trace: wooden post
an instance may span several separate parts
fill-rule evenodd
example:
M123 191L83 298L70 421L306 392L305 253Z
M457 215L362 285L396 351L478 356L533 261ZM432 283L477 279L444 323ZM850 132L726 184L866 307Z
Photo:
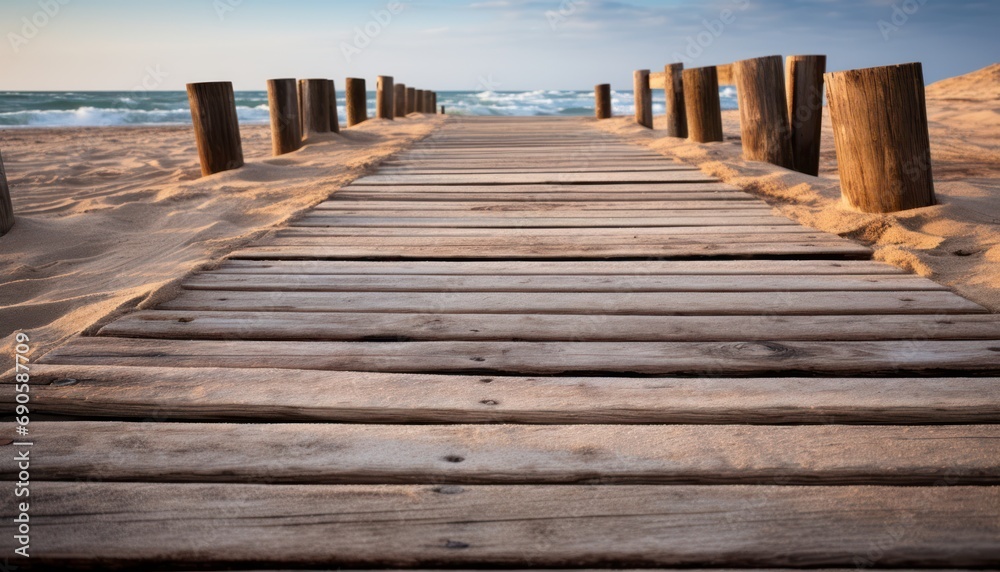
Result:
M417 98L417 90L412 87L407 87L406 108L406 114L408 115L416 112Z
M377 81L377 91L376 102L377 118L381 119L394 120L394 81L393 77L387 76L378 76Z
M849 204L864 212L885 213L935 205L935 195L933 183L923 75L920 62L899 65L830 73L825 75L840 174L842 194Z
M231 82L188 83L187 88L203 177L228 170L236 169L244 165L244 160L233 87Z
M14 225L14 213L7 179L3 162L2 155L0 155L0 236L3 236L9 232Z
M331 121L330 116L330 95L329 80L323 79L308 79L299 81L299 91L300 113L302 120L302 133L304 137L309 137L315 134L326 133L330 132Z
M442 105L440 107L440 114L445 115L446 113L446 106Z
M417 106L420 113L426 114L427 110L428 96L428 90L418 90L418 102Z
M791 131L791 140L795 171L815 176L819 175L819 169L823 108L823 93L824 85L823 76L826 66L826 56L820 55L788 56L786 68L786 81L788 112Z
M664 84L667 112L666 116L667 122L667 135L673 137L684 138L688 137L687 119L684 95L683 72L684 67L683 62L665 65L664 76Z
M610 84L600 84L595 86L595 112L596 118L600 120L604 119L608 119L613 116L612 101L612 94Z
M346 101L348 128L357 125L367 120L367 97L366 80L357 78L347 78L346 83Z
M438 109L438 93L436 92L432 92L431 112L436 113Z
M636 70L634 74L635 119L638 124L651 129L653 128L652 100L652 96L650 84L650 70Z
M745 160L766 162L790 169L794 167L784 79L783 60L781 56L768 56L744 60L733 63L733 73L737 88L741 125L743 156Z
M406 116L406 98L407 88L405 84L394 84L394 118L402 118Z
M278 156L298 150L301 146L302 137L297 88L297 83L295 79L274 79L267 82L270 111L273 155Z
M685 104L689 139L698 142L723 142L722 123L717 72L714 66L683 70L683 77Z
M336 90L334 80L328 80L327 88L329 93L329 100L330 104L329 109L330 131L334 133L340 133L340 127L338 103Z

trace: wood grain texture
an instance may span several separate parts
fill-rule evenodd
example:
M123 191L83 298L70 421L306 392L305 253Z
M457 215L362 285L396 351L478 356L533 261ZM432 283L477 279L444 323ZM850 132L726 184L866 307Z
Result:
M331 129L331 101L330 84L328 79L306 79L299 81L299 94L300 112L302 119L302 132L304 137L308 137L314 134L328 133Z
M826 74L829 104L835 137L842 192L849 204L864 212L885 213L929 206L936 204L934 191L922 69L921 63L908 64L831 73Z
M407 100L406 102L407 85L400 83L395 83L394 87L393 108L394 118L405 118L406 114L406 108Z
M187 90L201 167L202 176L209 176L220 172L241 168L244 164L244 159L235 99L232 83L228 82L188 83Z
M346 107L348 127L352 127L368 120L367 101L367 95L366 80L359 78L347 78L345 83L346 101Z
M610 84L600 84L595 87L595 114L597 119L608 119L612 117L613 113L611 92L611 88Z
M687 116L688 136L691 140L702 143L723 141L722 124L717 72L715 67L703 67L684 70L682 74L684 86L685 106Z
M10 191L2 156L0 154L0 236L7 234L15 224L14 212L11 198Z
M744 159L750 161L761 161L791 169L795 164L792 146L782 56L768 56L738 61L732 64L737 87L741 124L741 137Z
M1000 559L999 489L991 487L903 487L669 486L627 485L611 487L578 485L542 486L293 486L191 484L69 483L35 483L38 499L33 516L33 538L46 565L76 564L85 561L137 566L152 564L179 566L263 565L397 567L482 565L509 566L602 566L611 564L641 566L850 566L879 539L879 566L990 566ZM86 509L94 506L107 507L97 513Z
M32 370L34 407L39 412L115 419L208 420L384 424L521 423L545 425L614 424L940 424L997 423L1000 419L1000 384L996 378L821 378L817 377L733 378L536 377L425 375L324 371L293 369L134 367L36 364ZM14 406L12 378L0 382L0 402ZM293 390L275 392L275 379Z
M376 116L380 119L393 120L395 115L395 106L394 99L395 93L393 76L378 76L377 80L376 99Z
M417 111L416 88L407 86L407 90L406 107L406 111L407 115L408 115Z
M539 375L585 374L755 376L776 374L795 375L958 375L963 374L1000 376L1000 363L996 358L1000 345L1000 340L965 341L912 340L873 342L596 342L290 342L149 340L99 337L79 339L46 355L40 363L71 365L115 365L149 367L249 367L397 373L427 373Z
M353 186L390 185L402 186L415 185L470 185L544 184L639 183L660 183L668 181L685 182L715 182L713 178L698 171L686 168L679 169L665 168L661 171L628 173L566 173L558 172L485 174L405 175L374 175L355 181Z
M276 79L267 81L267 86L270 110L272 152L275 157L298 150L301 146L302 136L298 102L297 83L295 79Z
M584 426L464 425L434 426L291 424L161 424L109 422L42 422L32 424L32 438L44 444L44 454L33 460L31 474L35 481L66 480L173 483L362 484L702 484L725 485L779 482L783 485L995 485L1000 483L1000 425L908 427L818 426L789 427L713 425L649 426L588 425ZM16 481L19 468L9 464L0 469L0 479ZM0 445L0 452L16 457L15 445Z
M329 105L330 127L330 131L334 133L340 133L341 130L340 125L338 103L336 88L334 80L328 80L328 87L330 96Z
M794 170L813 176L818 176L821 145L824 92L824 82L823 78L826 68L826 55L798 55L788 57L786 65L786 82L787 98L794 162Z
M636 123L649 129L653 129L652 94L650 84L650 70L638 70L634 72L634 95L635 109L634 114Z
M683 62L665 65L664 78L664 87L666 102L667 135L673 137L688 138L687 115L684 92L683 73Z

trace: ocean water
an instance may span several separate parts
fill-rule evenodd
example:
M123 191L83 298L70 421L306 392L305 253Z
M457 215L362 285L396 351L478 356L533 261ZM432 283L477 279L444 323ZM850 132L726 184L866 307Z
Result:
M191 122L186 92L0 92L0 128L147 125L185 125ZM467 91L439 92L438 103L445 106L448 114L467 115L520 116L588 116L594 113L594 97L591 91L538 90L517 92L483 92ZM267 124L269 111L266 91L236 91L237 111L242 124ZM634 97L632 91L614 91L613 106L616 114L624 115L633 113ZM719 89L723 109L736 109L736 92L730 85ZM666 113L663 91L654 90L654 113ZM369 92L369 115L374 116L375 93ZM345 123L343 92L339 96L340 120Z

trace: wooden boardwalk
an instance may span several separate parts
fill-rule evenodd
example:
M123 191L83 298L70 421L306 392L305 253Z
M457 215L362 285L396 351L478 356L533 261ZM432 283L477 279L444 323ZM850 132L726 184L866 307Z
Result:
M190 569L493 567L984 567L1000 560L1000 319L935 283L871 260L868 248L778 217L765 203L692 168L598 132L579 119L452 119L434 135L343 190L295 223L232 255L220 268L189 278L181 295L155 310L135 312L46 356L34 369L33 413L65 417L32 423L32 561L83 568Z

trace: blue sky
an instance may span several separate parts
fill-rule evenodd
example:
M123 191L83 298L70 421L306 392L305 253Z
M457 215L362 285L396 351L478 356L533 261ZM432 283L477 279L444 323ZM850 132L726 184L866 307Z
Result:
M596 83L612 82L619 89L630 89L632 69L657 69L678 58L692 67L772 54L828 54L830 71L921 60L928 82L964 73L992 64L1000 53L1000 2L993 0L506 0L363 0L341 1L297 0L4 0L0 6L0 29L5 39L0 58L0 90L131 90L143 85L155 89L179 89L189 81L232 80L238 89L263 89L265 79L276 77L374 77L381 73L418 87L442 90L590 89Z

